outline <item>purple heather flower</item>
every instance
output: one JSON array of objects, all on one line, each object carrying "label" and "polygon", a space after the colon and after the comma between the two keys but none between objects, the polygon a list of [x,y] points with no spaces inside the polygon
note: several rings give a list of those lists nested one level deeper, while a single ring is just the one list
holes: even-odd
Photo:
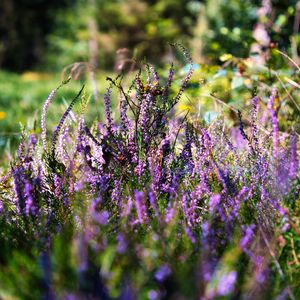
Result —
[{"label": "purple heather flower", "polygon": [[147,208],[145,203],[144,194],[142,191],[137,191],[137,189],[134,193],[135,198],[135,202],[138,219],[139,222],[141,223],[145,223],[147,220]]},{"label": "purple heather flower", "polygon": [[[121,300],[134,300],[138,297],[136,297],[136,293],[134,289],[129,282],[127,284],[125,280],[125,282],[123,282],[123,285],[120,296],[116,299]],[[101,299],[112,299],[107,297],[102,298],[101,296]]]},{"label": "purple heather flower", "polygon": [[197,241],[197,240],[194,234],[189,226],[185,226],[185,231],[186,235],[190,238],[191,241],[194,245]]},{"label": "purple heather flower", "polygon": [[277,205],[278,211],[279,212],[281,216],[286,216],[287,212],[285,208],[284,208],[280,205],[279,204]]},{"label": "purple heather flower", "polygon": [[150,69],[152,73],[154,81],[158,83],[160,82],[160,80],[159,76],[157,72],[152,65],[151,67],[150,65]]},{"label": "purple heather flower", "polygon": [[138,164],[135,168],[134,170],[138,177],[140,178],[144,171],[146,166],[146,163],[141,160],[140,160]]},{"label": "purple heather flower", "polygon": [[144,136],[144,140],[147,145],[150,141],[149,138],[150,138],[149,134],[149,130],[150,114],[150,110],[153,103],[153,97],[151,93],[149,93],[144,97],[143,97],[141,105],[139,117],[138,121],[139,125],[141,128]]},{"label": "purple heather flower", "polygon": [[221,195],[219,194],[215,194],[210,197],[209,207],[209,211],[212,213],[219,204],[221,200]]},{"label": "purple heather flower", "polygon": [[20,212],[24,213],[25,205],[25,196],[23,192],[24,188],[24,171],[22,167],[15,167],[13,170],[13,174],[14,188],[15,194],[18,200],[18,207],[17,207]]},{"label": "purple heather flower", "polygon": [[[212,259],[211,260],[211,256],[206,256],[205,259],[202,260],[201,270],[201,274],[202,280],[206,283],[210,282],[212,278],[215,265]],[[205,250],[209,250],[209,248],[210,247],[207,247],[208,249]],[[205,246],[207,246],[206,244]]]},{"label": "purple heather flower", "polygon": [[150,290],[148,293],[148,297],[150,300],[154,300],[159,299],[159,294],[158,292],[154,290]]},{"label": "purple heather flower", "polygon": [[41,121],[41,127],[42,131],[41,135],[42,143],[45,151],[46,149],[47,151],[47,147],[46,128],[46,116],[49,106],[53,100],[57,92],[62,86],[62,85],[66,83],[71,79],[69,78],[68,80],[64,82],[55,89],[51,91],[47,98],[45,102],[42,110]]},{"label": "purple heather flower", "polygon": [[163,91],[162,98],[166,100],[169,95],[170,89],[171,86],[174,79],[174,73],[175,75],[174,68],[173,64],[172,64],[169,70],[169,72],[167,82]]},{"label": "purple heather flower", "polygon": [[234,201],[232,210],[231,214],[231,218],[234,219],[238,214],[239,209],[242,201],[245,197],[247,193],[249,190],[250,189],[244,186],[237,195],[237,196],[234,197],[233,201]]},{"label": "purple heather flower", "polygon": [[127,251],[127,245],[128,247],[124,234],[120,233],[117,236],[117,243],[118,241],[117,248],[117,252],[121,254],[125,253],[126,249]]},{"label": "purple heather flower", "polygon": [[93,218],[98,224],[102,225],[106,225],[108,223],[109,217],[109,212],[105,210],[105,211],[98,212],[94,212],[93,214]]},{"label": "purple heather flower", "polygon": [[240,242],[240,247],[245,251],[247,251],[247,249],[251,243],[253,239],[255,226],[253,223],[252,225],[248,226],[242,226],[242,229],[244,233],[244,235]]},{"label": "purple heather flower", "polygon": [[2,200],[0,198],[0,212],[1,214],[4,210],[4,205]]},{"label": "purple heather flower", "polygon": [[282,224],[281,232],[284,233],[290,229],[290,225],[288,221],[288,218],[287,217],[283,217],[282,222],[283,220],[283,226]]},{"label": "purple heather flower", "polygon": [[258,283],[263,284],[266,280],[268,276],[269,270],[267,269],[263,269],[259,271],[256,275],[256,279]]},{"label": "purple heather flower", "polygon": [[240,132],[240,129],[236,127],[233,127],[229,129],[230,135],[233,141],[236,148],[240,149],[244,149],[248,144],[248,143],[243,137]]},{"label": "purple heather flower", "polygon": [[142,94],[143,92],[143,86],[140,76],[140,74],[138,74],[135,80],[136,90],[138,94]]},{"label": "purple heather flower", "polygon": [[217,292],[219,296],[225,296],[233,292],[235,283],[237,278],[237,273],[236,271],[232,271],[228,273],[221,276],[218,283]]},{"label": "purple heather flower", "polygon": [[[62,196],[61,189],[62,184],[62,180],[57,174],[53,174],[54,184],[54,190],[55,188],[54,193],[56,198],[57,197],[58,198]],[[80,187],[78,186],[80,183],[81,182],[77,182],[75,185],[75,191],[78,191],[83,188],[83,182]]]},{"label": "purple heather flower", "polygon": [[72,110],[75,104],[81,95],[83,90],[85,86],[83,85],[80,91],[79,92],[71,102],[69,106],[61,118],[53,134],[52,138],[51,151],[54,152],[58,137],[66,119],[68,117]]},{"label": "purple heather flower", "polygon": [[273,88],[271,94],[269,98],[268,104],[268,108],[270,112],[271,118],[272,127],[273,139],[273,154],[276,161],[278,160],[279,156],[279,127],[277,113],[274,108],[274,104],[277,94],[277,89],[275,88]]},{"label": "purple heather flower", "polygon": [[62,129],[62,133],[59,135],[57,144],[56,151],[57,155],[61,161],[65,164],[67,164],[70,160],[70,159],[67,152],[65,148],[65,144],[67,143],[71,144],[72,143],[69,135],[69,126],[65,125]]},{"label": "purple heather flower", "polygon": [[115,180],[114,182],[114,186],[111,196],[112,201],[115,203],[119,206],[121,205],[121,201],[122,191],[121,181],[119,180]]},{"label": "purple heather flower", "polygon": [[189,223],[190,215],[188,196],[187,193],[184,193],[182,197],[182,201],[181,202],[182,206],[182,210],[185,216],[185,217],[188,221]]},{"label": "purple heather flower", "polygon": [[36,134],[30,134],[29,136],[28,151],[27,156],[31,156],[30,157],[34,155],[35,146],[37,145],[37,140],[38,142]]},{"label": "purple heather flower", "polygon": [[256,122],[257,122],[258,108],[258,104],[260,100],[261,99],[257,96],[255,96],[251,101],[253,107],[251,115],[251,125],[253,133],[252,137],[254,141],[256,151],[258,148],[258,132]]},{"label": "purple heather flower", "polygon": [[288,293],[288,288],[286,288],[277,296],[276,296],[275,300],[284,300],[288,299],[289,291]]},{"label": "purple heather flower", "polygon": [[239,127],[240,133],[244,139],[248,141],[249,140],[247,135],[244,130],[244,124],[242,120],[242,115],[240,111],[238,111]]},{"label": "purple heather flower", "polygon": [[155,155],[150,155],[148,158],[149,168],[152,179],[151,184],[151,188],[154,193],[158,193],[160,189],[160,181],[162,174],[162,168],[158,158],[160,157],[159,154],[155,157],[153,156]]},{"label": "purple heather flower", "polygon": [[129,122],[128,127],[128,142],[127,149],[131,157],[131,162],[133,163],[137,163],[138,161],[138,152],[136,143],[135,138],[135,126],[133,122]]},{"label": "purple heather flower", "polygon": [[208,236],[209,234],[210,227],[209,223],[205,221],[206,222],[203,222],[201,227],[202,231],[202,235],[205,240]]},{"label": "purple heather flower", "polygon": [[290,150],[290,175],[292,180],[293,180],[297,177],[299,166],[299,160],[297,152],[297,146],[298,138],[296,134],[294,132],[291,137],[291,140],[290,145],[291,143]]},{"label": "purple heather flower", "polygon": [[159,211],[157,206],[155,194],[151,191],[151,193],[150,191],[148,195],[149,197],[149,201],[152,208],[154,212],[155,216],[159,218]]},{"label": "purple heather flower", "polygon": [[66,300],[79,300],[80,298],[80,297],[73,293],[70,293],[66,295],[61,299]]},{"label": "purple heather flower", "polygon": [[124,217],[128,217],[131,212],[131,211],[133,204],[133,200],[131,196],[128,196],[127,198],[127,202],[123,202],[122,205],[123,203],[122,212],[122,216]]},{"label": "purple heather flower", "polygon": [[166,210],[165,217],[165,222],[168,223],[172,221],[173,219],[174,221],[174,217],[176,213],[176,210],[173,203],[172,205],[170,201]]},{"label": "purple heather flower", "polygon": [[101,196],[98,196],[98,197],[92,200],[90,208],[92,212],[96,211],[98,206],[102,201],[102,200]]},{"label": "purple heather flower", "polygon": [[123,132],[127,132],[129,125],[129,121],[127,116],[127,112],[128,104],[127,102],[123,97],[120,102],[120,131]]},{"label": "purple heather flower", "polygon": [[25,205],[25,213],[27,216],[31,214],[30,213],[34,214],[35,210],[32,193],[33,189],[32,184],[27,180],[26,179],[25,186],[25,198],[26,196]]},{"label": "purple heather flower", "polygon": [[110,88],[108,88],[107,91],[104,96],[104,98],[105,113],[107,125],[108,130],[111,130],[112,123],[111,110],[111,97],[112,89]]},{"label": "purple heather flower", "polygon": [[162,282],[168,277],[170,276],[172,272],[169,266],[167,265],[163,265],[156,271],[154,276],[157,281]]}]

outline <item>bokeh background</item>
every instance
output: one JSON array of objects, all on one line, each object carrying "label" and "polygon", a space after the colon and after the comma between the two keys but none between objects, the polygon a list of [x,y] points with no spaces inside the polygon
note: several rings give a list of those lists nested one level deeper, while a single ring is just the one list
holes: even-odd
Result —
[{"label": "bokeh background", "polygon": [[[181,108],[197,112],[209,113],[209,118],[215,114],[215,108],[208,104],[212,101],[204,98],[207,94],[218,93],[218,97],[231,105],[244,106],[245,93],[250,96],[257,82],[275,80],[260,71],[260,79],[253,70],[258,67],[266,67],[286,76],[291,76],[290,62],[273,49],[289,54],[295,63],[299,63],[299,38],[300,2],[296,0],[277,1],[223,0],[190,1],[184,0],[114,0],[2,0],[0,15],[0,151],[14,144],[20,134],[20,125],[33,128],[38,120],[40,109],[48,93],[60,83],[61,75],[72,70],[77,79],[84,70],[93,70],[100,96],[107,86],[105,76],[138,69],[140,63],[146,61],[155,65],[163,70],[171,61],[178,62],[178,68],[184,73],[184,64],[181,57],[169,44],[174,42],[183,44],[190,52],[195,63],[194,88],[189,89],[192,100],[186,101]],[[63,111],[69,98],[77,91],[80,83],[74,82],[65,89],[56,105]],[[56,107],[49,117],[55,118]],[[203,100],[199,109],[199,98],[202,94]],[[244,96],[240,99],[241,91]]]}]

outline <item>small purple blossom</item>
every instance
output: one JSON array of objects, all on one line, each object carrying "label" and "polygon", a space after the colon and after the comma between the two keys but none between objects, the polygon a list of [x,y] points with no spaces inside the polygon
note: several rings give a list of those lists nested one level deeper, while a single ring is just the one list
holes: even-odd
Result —
[{"label": "small purple blossom", "polygon": [[156,271],[154,276],[157,281],[162,282],[168,277],[170,276],[172,272],[170,267],[167,265],[163,265]]},{"label": "small purple blossom", "polygon": [[248,248],[252,241],[254,236],[254,233],[255,225],[253,224],[249,226],[242,226],[242,228],[244,235],[240,241],[240,246],[244,251],[248,250]]},{"label": "small purple blossom", "polygon": [[109,219],[109,215],[110,216],[108,211],[104,211],[98,212],[97,211],[93,213],[93,218],[98,224],[103,225],[107,225]]},{"label": "small purple blossom", "polygon": [[209,209],[211,213],[212,213],[219,204],[221,200],[221,195],[219,194],[215,194],[211,196],[209,204]]},{"label": "small purple blossom", "polygon": [[126,251],[128,246],[127,243],[126,239],[124,235],[125,234],[119,233],[117,236],[117,240],[118,244],[117,245],[117,249],[118,253],[122,254]]},{"label": "small purple blossom", "polygon": [[296,134],[294,132],[291,137],[290,148],[290,174],[289,174],[292,180],[294,180],[297,176],[299,168],[299,160],[297,152],[297,146],[298,138]]},{"label": "small purple blossom", "polygon": [[273,88],[271,94],[269,98],[268,107],[269,111],[270,111],[272,127],[273,141],[273,153],[275,160],[278,160],[279,156],[279,129],[277,113],[274,108],[275,101],[277,94],[278,93],[276,88]]},{"label": "small purple blossom", "polygon": [[111,97],[112,89],[110,88],[108,88],[107,91],[104,96],[104,98],[105,113],[107,125],[108,130],[111,130],[113,119],[112,121],[111,112]]},{"label": "small purple blossom", "polygon": [[150,300],[154,300],[159,299],[159,293],[158,292],[154,290],[150,290],[148,293],[148,296]]},{"label": "small purple blossom", "polygon": [[31,213],[34,214],[35,210],[33,196],[32,194],[33,190],[32,184],[27,180],[25,183],[25,193],[26,201],[25,212],[27,216],[31,214]]},{"label": "small purple blossom", "polygon": [[145,202],[144,194],[142,191],[138,191],[136,190],[134,194],[135,196],[135,202],[138,219],[138,220],[140,223],[144,223],[146,222],[148,217],[147,216],[147,208]]},{"label": "small purple blossom", "polygon": [[232,271],[228,273],[223,275],[219,278],[219,281],[217,289],[217,294],[220,296],[225,296],[233,292],[235,283],[237,278],[237,273],[236,271]]}]

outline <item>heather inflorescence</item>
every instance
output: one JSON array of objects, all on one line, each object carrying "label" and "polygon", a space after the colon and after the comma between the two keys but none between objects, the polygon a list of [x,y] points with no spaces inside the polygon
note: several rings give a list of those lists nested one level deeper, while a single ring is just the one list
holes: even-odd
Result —
[{"label": "heather inflorescence", "polygon": [[[151,65],[137,74],[128,90],[122,85],[122,78],[108,79],[110,85],[104,97],[104,120],[90,123],[84,117],[88,102],[84,86],[73,100],[54,130],[51,137],[47,138],[46,115],[58,89],[52,91],[45,103],[41,119],[41,137],[24,132],[18,152],[9,169],[1,178],[1,198],[0,202],[1,222],[1,271],[0,290],[6,289],[21,299],[276,299],[298,299],[300,292],[289,272],[288,261],[292,261],[299,266],[299,259],[295,250],[296,236],[299,232],[299,221],[295,212],[299,209],[299,164],[296,131],[283,135],[279,130],[277,112],[273,104],[278,91],[274,88],[269,95],[255,96],[252,100],[251,122],[247,127],[240,112],[237,134],[231,135],[224,119],[219,118],[210,124],[189,118],[188,114],[175,116],[174,108],[187,87],[193,72],[193,64],[185,51],[190,68],[177,91],[173,86],[175,74],[173,64],[166,79],[160,77]],[[261,123],[261,105],[264,100],[267,104],[268,121]],[[118,112],[113,112],[111,104],[118,93],[120,99]],[[76,113],[71,111],[75,105],[81,107]],[[22,270],[22,274],[16,274],[16,268]],[[23,289],[13,289],[21,284]]]}]

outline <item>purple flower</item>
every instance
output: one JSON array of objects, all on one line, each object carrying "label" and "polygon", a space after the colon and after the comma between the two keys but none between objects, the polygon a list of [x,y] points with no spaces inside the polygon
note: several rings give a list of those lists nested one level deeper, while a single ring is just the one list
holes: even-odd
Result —
[{"label": "purple flower", "polygon": [[158,292],[154,290],[150,290],[148,293],[148,297],[150,300],[154,300],[159,299],[159,294]]},{"label": "purple flower", "polygon": [[169,266],[167,265],[163,265],[156,271],[154,276],[157,281],[162,282],[168,277],[170,276],[172,272]]},{"label": "purple flower", "polygon": [[121,203],[123,204],[122,211],[122,216],[124,217],[128,217],[130,215],[133,204],[133,200],[131,196],[127,197],[127,202],[126,202]]},{"label": "purple flower", "polygon": [[296,134],[294,132],[291,137],[290,156],[290,175],[292,180],[293,180],[297,177],[299,165],[299,161],[297,151],[297,146],[298,138]]},{"label": "purple flower", "polygon": [[275,88],[273,88],[271,94],[269,98],[268,104],[268,108],[270,112],[271,117],[271,121],[273,130],[272,129],[273,137],[273,153],[275,160],[278,160],[279,156],[279,127],[277,113],[274,108],[274,104],[277,94],[277,89]]},{"label": "purple flower", "polygon": [[252,137],[254,141],[256,151],[258,148],[258,132],[256,123],[257,121],[258,108],[258,104],[260,100],[261,99],[257,96],[256,96],[251,100],[253,107],[251,115],[251,124],[252,130],[253,132]]},{"label": "purple flower", "polygon": [[13,170],[13,174],[14,188],[15,194],[18,200],[18,208],[20,212],[24,213],[25,203],[25,196],[23,192],[24,190],[24,171],[22,167],[15,167]]},{"label": "purple flower", "polygon": [[237,273],[236,271],[232,271],[228,273],[221,276],[221,277],[219,280],[218,286],[217,288],[217,292],[219,296],[225,296],[233,292],[234,287],[237,277]]},{"label": "purple flower", "polygon": [[159,218],[159,211],[157,206],[155,194],[153,192],[149,192],[149,201],[152,208],[154,212],[155,216]]},{"label": "purple flower", "polygon": [[167,82],[163,91],[162,98],[166,101],[169,95],[170,89],[171,86],[174,79],[174,77],[175,71],[174,73],[174,68],[173,64],[172,64],[169,70],[169,72]]},{"label": "purple flower", "polygon": [[54,131],[52,138],[51,150],[54,154],[56,144],[61,130],[63,126],[66,119],[71,112],[75,104],[81,95],[85,86],[83,85],[81,89],[75,97],[71,102],[69,106],[61,118],[59,122],[59,123]]},{"label": "purple flower", "polygon": [[143,96],[141,106],[140,110],[140,113],[138,121],[139,125],[140,126],[144,136],[144,142],[148,145],[150,141],[149,129],[149,124],[151,116],[150,117],[150,112],[153,102],[153,97],[151,93],[148,93],[144,98]]},{"label": "purple flower", "polygon": [[233,206],[231,214],[231,218],[233,219],[237,217],[240,206],[243,199],[246,195],[249,190],[248,188],[244,186],[240,191],[237,196],[235,196],[233,200],[234,200]]},{"label": "purple flower", "polygon": [[93,218],[98,224],[102,225],[106,225],[108,223],[109,217],[109,212],[105,210],[105,211],[98,212],[94,212],[93,217]]},{"label": "purple flower", "polygon": [[112,89],[110,88],[108,88],[106,93],[104,95],[104,99],[105,113],[107,125],[108,130],[111,130],[112,124],[111,109],[111,97]]},{"label": "purple flower", "polygon": [[244,124],[242,120],[242,116],[240,111],[238,111],[239,127],[240,133],[245,140],[248,141],[249,141],[249,138],[245,132],[244,128]]},{"label": "purple flower", "polygon": [[33,188],[31,184],[28,180],[26,180],[25,185],[25,195],[26,199],[25,204],[25,213],[27,216],[31,213],[34,214],[35,210],[34,204],[33,202],[33,198],[32,194]]},{"label": "purple flower", "polygon": [[190,227],[186,226],[185,228],[185,232],[186,234],[190,239],[193,244],[194,244],[198,241],[197,240],[195,236]]},{"label": "purple flower", "polygon": [[251,243],[253,239],[255,226],[253,223],[252,225],[248,226],[242,226],[242,230],[244,231],[244,235],[240,242],[240,247],[245,251],[247,251],[247,249]]},{"label": "purple flower", "polygon": [[138,164],[135,168],[134,170],[135,172],[138,176],[140,178],[145,170],[146,164],[146,163],[141,160],[140,160]]},{"label": "purple flower", "polygon": [[215,194],[211,196],[209,204],[209,211],[212,213],[219,204],[221,199],[221,195],[217,194]]},{"label": "purple flower", "polygon": [[122,98],[120,102],[120,131],[123,132],[127,132],[129,125],[129,121],[127,115],[127,110],[128,104],[126,100],[127,99]]},{"label": "purple flower", "polygon": [[147,220],[147,208],[145,203],[144,194],[142,191],[138,191],[136,190],[134,194],[135,196],[136,212],[137,210],[138,221],[141,223],[145,223]]},{"label": "purple flower", "polygon": [[172,205],[170,201],[169,203],[166,210],[165,218],[165,222],[168,223],[174,220],[174,217],[176,213],[176,210],[173,203]]},{"label": "purple flower", "polygon": [[122,191],[121,181],[119,180],[115,180],[114,182],[114,186],[115,185],[113,190],[111,196],[112,201],[118,205],[119,206],[121,205],[121,201]]},{"label": "purple flower", "polygon": [[71,78],[69,78],[69,79],[63,82],[59,85],[56,89],[52,90],[45,101],[44,105],[42,109],[41,122],[41,127],[42,131],[41,135],[42,143],[45,151],[46,149],[47,151],[47,146],[46,127],[46,117],[47,111],[57,92],[64,84],[68,83]]},{"label": "purple flower", "polygon": [[124,234],[120,233],[117,236],[117,249],[118,253],[123,254],[127,249],[127,245],[128,247]]}]

